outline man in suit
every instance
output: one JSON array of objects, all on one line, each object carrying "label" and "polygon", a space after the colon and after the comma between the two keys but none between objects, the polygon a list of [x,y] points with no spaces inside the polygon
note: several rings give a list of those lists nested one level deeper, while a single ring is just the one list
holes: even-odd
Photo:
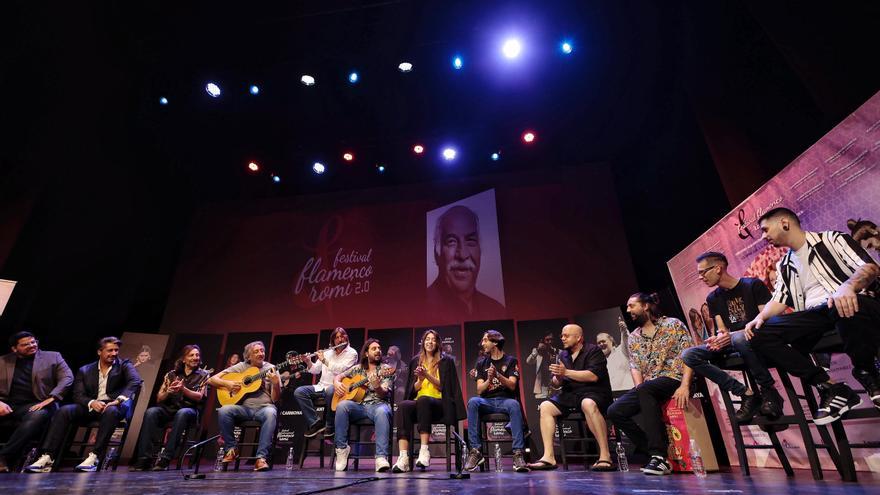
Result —
[{"label": "man in suit", "polygon": [[98,464],[115,429],[122,420],[127,418],[134,405],[132,400],[142,385],[142,381],[130,360],[120,360],[118,356],[121,340],[115,337],[105,337],[98,341],[98,361],[81,367],[76,374],[73,392],[73,404],[64,405],[53,418],[38,459],[26,468],[27,472],[42,473],[51,471],[54,462],[52,457],[61,447],[70,425],[99,419],[100,424],[96,437],[94,449],[75,469],[78,471],[93,472],[97,470]]},{"label": "man in suit", "polygon": [[52,414],[58,409],[58,405],[73,382],[73,374],[61,355],[56,352],[39,350],[38,342],[35,336],[29,332],[24,331],[13,334],[8,341],[12,352],[0,357],[0,427],[14,429],[4,446],[0,448],[0,473],[9,472],[7,461],[18,457],[26,445],[43,431]]}]

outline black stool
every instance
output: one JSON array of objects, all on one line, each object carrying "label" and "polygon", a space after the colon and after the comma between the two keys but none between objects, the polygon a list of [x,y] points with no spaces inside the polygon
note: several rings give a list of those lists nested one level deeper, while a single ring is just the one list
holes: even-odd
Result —
[{"label": "black stool", "polygon": [[[326,443],[327,438],[325,434],[326,428],[313,437],[309,438],[304,436],[300,450],[299,465],[300,469],[303,469],[305,458],[310,454],[315,454],[319,455],[319,462],[320,468],[324,468],[324,462]],[[319,413],[321,417],[325,418],[324,412],[327,406],[325,397],[322,391],[321,395],[315,394],[312,395],[312,400],[317,413]],[[309,445],[313,440],[317,440],[319,444],[317,449],[309,450]],[[324,425],[332,428],[335,425]]]},{"label": "black stool", "polygon": [[[262,426],[259,420],[246,420],[238,423],[239,433],[236,444],[239,455],[235,461],[234,470],[239,471],[241,460],[257,460],[256,453],[259,447],[259,436]],[[273,456],[277,435],[277,427],[278,423],[276,421],[276,430],[273,434],[272,440],[266,460],[271,468],[274,466]],[[252,456],[243,456],[244,448],[251,448]],[[247,442],[248,433],[253,432],[253,440]],[[224,471],[228,469],[228,464],[224,466]]]},{"label": "black stool", "polygon": [[[588,470],[588,459],[599,459],[598,447],[598,443],[587,426],[585,416],[582,412],[573,412],[566,415],[560,415],[556,417],[556,431],[559,439],[560,453],[564,470],[569,470],[568,457],[583,458],[585,471]],[[564,423],[577,423],[577,432],[576,436],[566,436],[564,433]],[[581,445],[583,449],[583,453],[568,452],[567,444],[573,442]],[[594,453],[590,453],[590,447],[593,447]]]},{"label": "black stool", "polygon": [[[453,432],[458,433],[458,424],[445,424],[445,439],[436,441],[429,438],[428,445],[445,445],[446,468],[447,472],[451,471],[451,456],[454,455],[455,459],[455,466],[457,470],[461,468],[461,456],[460,445],[451,433]],[[419,435],[415,434],[415,428],[410,434],[410,460],[415,459],[415,446],[416,442],[421,443]]]}]

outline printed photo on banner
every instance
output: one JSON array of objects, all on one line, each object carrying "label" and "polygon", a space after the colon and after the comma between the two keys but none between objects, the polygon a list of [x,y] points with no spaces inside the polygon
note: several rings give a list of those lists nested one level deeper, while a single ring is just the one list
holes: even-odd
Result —
[{"label": "printed photo on banner", "polygon": [[440,322],[451,322],[471,320],[484,320],[504,317],[506,312],[495,196],[493,189],[427,212],[426,221],[427,314],[430,319]]}]

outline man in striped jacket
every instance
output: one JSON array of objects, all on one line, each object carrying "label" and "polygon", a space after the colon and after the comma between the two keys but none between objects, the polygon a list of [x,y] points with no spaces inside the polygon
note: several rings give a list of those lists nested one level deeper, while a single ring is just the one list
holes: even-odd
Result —
[{"label": "man in striped jacket", "polygon": [[[864,387],[876,407],[880,408],[880,376],[874,364],[880,338],[880,301],[859,293],[878,281],[880,269],[867,252],[850,235],[833,231],[817,233],[802,230],[797,214],[787,208],[775,208],[758,218],[763,238],[774,246],[790,248],[777,265],[778,275],[772,299],[745,328],[753,347],[781,369],[818,387],[821,402],[813,423],[823,425],[836,421],[849,410],[861,404],[861,398],[844,383],[832,383],[826,371],[812,362],[806,355],[826,331],[836,329],[843,340],[845,352],[850,356],[853,366],[853,375]],[[792,313],[782,314],[789,307],[793,309]]]}]

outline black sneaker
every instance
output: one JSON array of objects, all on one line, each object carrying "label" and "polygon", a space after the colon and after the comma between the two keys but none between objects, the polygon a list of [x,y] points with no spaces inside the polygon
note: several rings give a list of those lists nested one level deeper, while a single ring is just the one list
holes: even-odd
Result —
[{"label": "black sneaker", "polygon": [[304,433],[304,437],[309,438],[314,437],[326,428],[324,422],[318,421],[309,427]]},{"label": "black sneaker", "polygon": [[161,457],[159,457],[156,462],[154,466],[152,467],[152,471],[167,471],[171,460]]},{"label": "black sneaker", "polygon": [[763,399],[759,410],[760,414],[772,420],[776,420],[783,415],[783,408],[784,400],[774,386],[766,388],[762,388],[761,395]]},{"label": "black sneaker", "polygon": [[529,472],[530,470],[524,458],[524,453],[522,449],[514,449],[513,452],[513,467],[516,472]]},{"label": "black sneaker", "polygon": [[467,471],[473,471],[477,469],[485,460],[482,454],[479,449],[473,448],[468,451],[468,453],[463,469]]},{"label": "black sneaker", "polygon": [[742,401],[740,409],[733,415],[738,423],[747,423],[751,421],[759,411],[760,407],[763,403],[763,399],[761,395],[754,393],[751,395],[744,395],[741,399]]},{"label": "black sneaker", "polygon": [[324,436],[328,438],[334,437],[335,433],[335,430],[330,428],[326,428],[324,431]]},{"label": "black sneaker", "polygon": [[853,375],[865,389],[868,396],[876,408],[880,409],[880,376],[869,372],[853,368],[852,373]]},{"label": "black sneaker", "polygon": [[660,456],[652,456],[652,457],[648,464],[641,469],[644,474],[649,475],[657,475],[659,476],[671,474],[671,467],[668,461],[664,458]]},{"label": "black sneaker", "polygon": [[825,425],[831,423],[840,419],[842,415],[861,404],[862,400],[850,387],[842,383],[836,383],[829,386],[823,386],[819,389],[820,399],[820,404],[816,414],[813,419],[814,424],[819,425]]},{"label": "black sneaker", "polygon": [[146,471],[150,470],[150,466],[151,458],[140,458],[133,464],[129,470],[133,472]]}]

